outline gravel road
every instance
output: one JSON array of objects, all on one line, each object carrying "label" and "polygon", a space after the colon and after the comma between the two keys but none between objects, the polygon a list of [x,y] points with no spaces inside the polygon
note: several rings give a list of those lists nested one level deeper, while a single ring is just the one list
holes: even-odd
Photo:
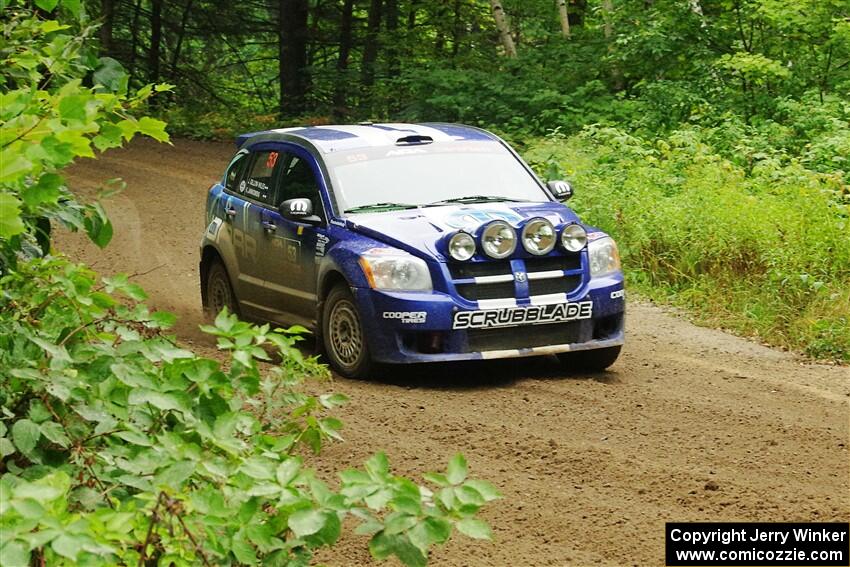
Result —
[{"label": "gravel road", "polygon": [[[566,375],[553,359],[535,359],[390,369],[385,376],[366,382],[337,379],[331,387],[350,396],[351,402],[338,413],[345,423],[346,443],[330,446],[313,464],[332,481],[335,470],[360,463],[374,451],[386,450],[396,471],[413,476],[442,467],[455,452],[463,450],[469,460],[472,474],[495,483],[506,497],[486,508],[483,517],[492,524],[496,538],[493,544],[471,541],[460,536],[432,555],[433,566],[663,565],[665,521],[850,521],[850,368],[807,363],[791,355],[713,330],[696,327],[677,315],[630,298],[626,345],[619,361],[607,373],[589,376]],[[72,188],[90,195],[109,178],[123,177],[128,188],[106,202],[117,234],[108,249],[100,252],[77,235],[60,235],[59,248],[107,273],[133,273],[150,294],[152,305],[180,315],[176,331],[181,340],[205,351],[213,344],[196,329],[201,320],[197,266],[206,190],[221,172],[234,150],[231,144],[177,141],[171,146],[142,141],[74,166],[69,175]],[[351,535],[322,559],[331,565],[370,565],[365,538]]]}]

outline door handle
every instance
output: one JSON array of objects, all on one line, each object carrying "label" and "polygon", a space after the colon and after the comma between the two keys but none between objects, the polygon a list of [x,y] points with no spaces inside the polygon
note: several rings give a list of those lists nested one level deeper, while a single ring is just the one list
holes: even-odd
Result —
[{"label": "door handle", "polygon": [[263,228],[264,231],[268,233],[275,232],[277,229],[277,225],[272,222],[266,221],[262,221],[261,224]]},{"label": "door handle", "polygon": [[224,213],[225,211],[225,215],[232,218],[236,216],[237,212],[238,211],[234,208],[225,208]]}]

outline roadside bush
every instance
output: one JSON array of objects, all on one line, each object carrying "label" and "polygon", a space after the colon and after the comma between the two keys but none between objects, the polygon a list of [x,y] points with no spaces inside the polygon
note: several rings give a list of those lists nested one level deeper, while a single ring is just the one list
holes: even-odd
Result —
[{"label": "roadside bush", "polygon": [[[224,362],[185,350],[167,332],[175,316],[147,309],[144,292],[125,276],[101,278],[85,266],[72,263],[51,248],[51,222],[85,231],[98,246],[107,246],[113,229],[100,205],[78,203],[60,173],[73,160],[124,144],[139,133],[167,142],[163,121],[138,116],[150,95],[169,88],[151,85],[129,94],[126,74],[114,60],[96,57],[89,48],[89,28],[76,0],[65,0],[58,9],[72,17],[66,25],[16,6],[6,9],[0,44],[2,84],[0,152],[0,556],[4,566],[48,565],[309,565],[313,550],[336,544],[346,517],[358,519],[357,533],[369,537],[369,551],[378,561],[394,555],[405,565],[426,565],[430,546],[446,542],[454,529],[474,538],[491,538],[488,525],[474,516],[484,504],[500,496],[493,485],[467,477],[468,465],[461,454],[451,459],[446,472],[423,475],[432,489],[392,474],[385,454],[376,454],[360,468],[340,472],[338,486],[330,486],[305,464],[304,452],[318,452],[326,441],[340,438],[341,423],[326,412],[347,400],[341,394],[306,395],[298,388],[304,379],[329,377],[327,369],[295,348],[304,330],[249,325],[224,312],[202,330],[216,337]],[[49,12],[57,2],[35,2]]]},{"label": "roadside bush", "polygon": [[577,185],[577,197],[571,203],[585,219],[618,237],[630,284],[650,296],[687,307],[706,323],[736,330],[774,344],[805,351],[813,356],[850,361],[850,203],[847,184],[841,172],[821,173],[807,169],[797,161],[763,159],[746,168],[721,156],[704,140],[706,132],[694,128],[676,131],[666,138],[650,142],[612,128],[590,127],[571,139],[552,137],[532,145],[526,155],[542,172],[566,174]]}]

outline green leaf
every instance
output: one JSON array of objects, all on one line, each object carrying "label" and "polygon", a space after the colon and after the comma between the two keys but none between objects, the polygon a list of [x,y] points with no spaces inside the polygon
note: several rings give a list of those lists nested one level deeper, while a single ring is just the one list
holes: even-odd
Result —
[{"label": "green leaf", "polygon": [[99,65],[93,74],[93,83],[104,86],[108,91],[122,93],[126,91],[128,82],[128,76],[122,65],[115,59],[108,57],[101,57],[99,60]]},{"label": "green leaf", "polygon": [[58,554],[71,560],[76,561],[77,557],[82,550],[83,539],[67,534],[62,534],[51,542],[51,548]]},{"label": "green leaf", "polygon": [[320,510],[314,509],[298,510],[290,516],[288,522],[289,527],[297,537],[301,537],[317,533],[325,524],[327,520],[324,513]]},{"label": "green leaf", "polygon": [[30,209],[34,209],[38,206],[45,203],[55,203],[60,195],[60,188],[63,182],[63,178],[57,174],[49,173],[41,176],[37,183],[24,189],[21,194],[23,201]]},{"label": "green leaf", "polygon": [[292,482],[299,472],[301,465],[300,459],[292,457],[282,463],[277,467],[276,476],[278,483],[282,486],[287,486]]},{"label": "green leaf", "polygon": [[14,423],[12,427],[12,438],[18,450],[25,454],[30,453],[35,447],[41,435],[40,427],[35,423],[27,419],[21,419]]},{"label": "green leaf", "polygon": [[150,318],[152,322],[156,324],[156,326],[163,329],[167,329],[173,326],[178,318],[172,313],[164,311],[158,311],[151,314]]},{"label": "green leaf", "polygon": [[166,122],[148,117],[142,117],[138,122],[138,128],[139,132],[151,137],[160,142],[167,142],[170,138],[165,130]]},{"label": "green leaf", "polygon": [[47,12],[52,12],[58,4],[58,0],[34,0],[35,5],[39,8]]},{"label": "green leaf", "polygon": [[108,219],[97,216],[86,216],[85,221],[86,231],[89,237],[99,248],[103,248],[108,245],[112,238],[113,234],[113,228],[111,223]]},{"label": "green leaf", "polygon": [[65,448],[70,447],[70,440],[65,432],[64,428],[60,424],[53,421],[48,421],[40,424],[40,430],[42,435],[51,441]]},{"label": "green leaf", "polygon": [[456,526],[459,531],[469,537],[476,539],[484,539],[488,540],[492,539],[492,533],[490,528],[484,521],[473,518],[466,518],[457,522]]},{"label": "green leaf", "polygon": [[256,555],[256,551],[252,545],[243,539],[234,538],[231,546],[231,550],[238,561],[243,564],[248,565],[255,565],[257,560]]},{"label": "green leaf", "polygon": [[92,100],[90,96],[82,95],[69,95],[61,98],[58,107],[60,117],[64,120],[69,121],[74,121],[85,122],[87,118],[86,107],[88,101]]},{"label": "green leaf", "polygon": [[15,448],[12,442],[8,438],[2,437],[0,440],[0,459],[4,458],[9,455],[15,453]]},{"label": "green leaf", "polygon": [[40,519],[44,516],[45,511],[42,505],[34,499],[28,498],[24,499],[17,499],[12,502],[12,504],[15,509],[22,517],[32,519]]},{"label": "green leaf", "polygon": [[114,436],[124,440],[132,444],[147,447],[153,446],[153,440],[148,436],[140,432],[128,431],[120,431],[113,434]]},{"label": "green leaf", "polygon": [[166,485],[173,488],[176,488],[192,475],[195,471],[196,463],[190,460],[183,460],[169,465],[156,475],[155,480],[155,485]]},{"label": "green leaf", "polygon": [[2,557],[2,564],[6,567],[29,567],[31,555],[29,548],[22,542],[16,540],[10,541],[0,548],[0,557]]},{"label": "green leaf", "polygon": [[488,502],[502,497],[501,493],[490,483],[482,480],[473,480],[475,479],[466,481],[465,485],[474,489]]},{"label": "green leaf", "polygon": [[25,226],[20,216],[20,201],[9,193],[0,193],[0,239],[6,239],[21,233],[25,231]]},{"label": "green leaf", "polygon": [[468,467],[467,462],[463,455],[459,453],[450,460],[448,465],[447,476],[447,480],[452,484],[459,484],[465,480],[468,472]]},{"label": "green leaf", "polygon": [[374,455],[367,460],[365,464],[366,470],[372,479],[377,481],[384,480],[388,474],[389,468],[389,463],[386,455],[382,452]]},{"label": "green leaf", "polygon": [[370,552],[375,559],[381,560],[385,559],[391,555],[396,555],[403,564],[409,567],[425,567],[427,564],[427,556],[411,542],[405,534],[388,535],[384,532],[380,532],[371,539],[369,545]]},{"label": "green leaf", "polygon": [[138,389],[131,392],[128,399],[129,404],[134,405],[138,405],[148,403],[157,408],[164,411],[173,410],[178,410],[186,412],[190,411],[190,401],[188,395],[183,392],[159,392],[148,389]]}]

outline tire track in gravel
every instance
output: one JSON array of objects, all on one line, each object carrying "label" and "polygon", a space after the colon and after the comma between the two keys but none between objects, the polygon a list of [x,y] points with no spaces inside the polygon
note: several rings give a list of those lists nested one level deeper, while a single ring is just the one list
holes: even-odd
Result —
[{"label": "tire track in gravel", "polygon": [[[424,471],[440,469],[457,450],[466,453],[473,475],[493,481],[506,496],[483,511],[497,536],[494,545],[458,537],[431,555],[434,566],[662,565],[664,521],[776,521],[850,520],[850,368],[805,363],[791,355],[713,330],[696,327],[675,314],[630,299],[627,344],[620,360],[607,373],[589,376],[568,375],[551,359],[522,359],[498,362],[387,369],[370,382],[337,379],[332,385],[310,385],[316,391],[331,387],[350,396],[352,402],[337,413],[345,423],[346,443],[331,445],[313,464],[332,482],[334,471],[359,464],[375,451],[386,450],[396,472],[416,477]],[[201,319],[197,265],[206,191],[234,152],[231,144],[176,141],[173,147],[142,140],[74,167],[69,176],[72,189],[88,195],[109,178],[123,177],[128,188],[106,204],[115,225],[115,241],[100,252],[78,235],[59,235],[59,248],[105,272],[135,272],[157,308],[172,310],[181,317],[175,330],[181,340],[210,355],[213,343],[196,330]],[[348,534],[334,550],[319,555],[328,565],[371,565],[365,538]]]}]

